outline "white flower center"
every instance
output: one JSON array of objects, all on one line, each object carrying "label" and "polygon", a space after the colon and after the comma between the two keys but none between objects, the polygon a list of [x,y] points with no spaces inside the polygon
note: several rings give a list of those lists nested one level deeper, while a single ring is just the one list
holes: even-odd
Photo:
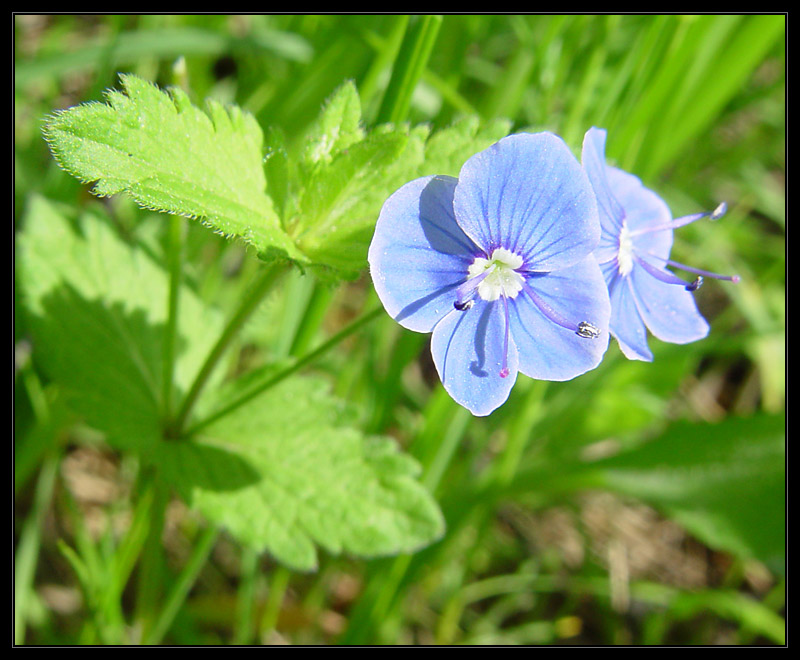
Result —
[{"label": "white flower center", "polygon": [[478,286],[478,293],[483,300],[492,301],[499,299],[501,295],[511,299],[515,298],[522,289],[523,278],[516,270],[522,266],[523,262],[522,257],[504,248],[497,248],[492,253],[489,260],[478,256],[468,268],[469,279],[473,278],[488,272]]},{"label": "white flower center", "polygon": [[618,267],[618,271],[620,275],[625,276],[631,272],[633,265],[633,241],[629,229],[624,221],[619,237],[619,248],[617,257]]}]

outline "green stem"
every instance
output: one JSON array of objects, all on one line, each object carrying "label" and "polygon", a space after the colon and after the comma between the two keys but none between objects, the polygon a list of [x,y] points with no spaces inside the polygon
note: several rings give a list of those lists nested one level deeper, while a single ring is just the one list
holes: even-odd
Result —
[{"label": "green stem", "polygon": [[222,334],[210,352],[189,391],[174,422],[169,429],[171,437],[180,437],[186,422],[192,409],[218,362],[230,343],[259,304],[284,266],[280,264],[273,264],[263,270],[256,280],[247,296],[243,300],[239,308],[229,321]]},{"label": "green stem", "polygon": [[325,353],[364,325],[376,318],[383,312],[383,308],[379,307],[361,317],[347,326],[316,349],[307,354],[288,367],[270,377],[262,383],[255,386],[223,408],[197,423],[186,431],[185,435],[189,436],[232,412],[272,387],[276,385]]},{"label": "green stem", "polygon": [[396,58],[410,19],[410,15],[396,15],[393,20],[389,35],[384,39],[373,33],[369,32],[364,35],[365,39],[377,54],[372,60],[370,67],[359,86],[359,94],[363,104],[366,108],[378,90],[378,85],[381,75],[391,64]]},{"label": "green stem", "polygon": [[395,62],[391,77],[380,108],[377,119],[378,123],[398,123],[406,120],[410,109],[412,94],[426,67],[434,46],[442,21],[442,15],[427,15],[418,17],[406,34]]},{"label": "green stem", "polygon": [[153,628],[143,641],[144,644],[159,644],[168,631],[181,607],[185,601],[192,587],[208,557],[218,536],[218,530],[213,526],[208,526],[201,534],[200,538],[196,543],[190,557],[169,594],[165,605]]},{"label": "green stem", "polygon": [[254,607],[256,579],[258,575],[258,552],[249,546],[243,546],[242,553],[240,575],[240,584],[237,596],[237,610],[236,625],[232,644],[239,645],[246,645],[252,642],[254,635]]},{"label": "green stem", "polygon": [[58,459],[55,454],[46,458],[42,466],[36,485],[32,511],[25,521],[15,555],[14,598],[15,602],[14,615],[14,644],[23,644],[25,635],[25,621],[28,610],[29,596],[33,591],[33,581],[41,543],[41,528],[45,513],[50,503],[56,479]]},{"label": "green stem", "polygon": [[183,235],[184,221],[180,216],[171,215],[169,219],[167,256],[168,261],[169,283],[168,311],[164,347],[162,378],[162,394],[164,417],[170,420],[172,413],[173,372],[174,371],[177,322],[182,269]]},{"label": "green stem", "polygon": [[262,622],[263,635],[267,635],[276,628],[281,608],[291,575],[290,571],[286,568],[279,565],[274,570],[268,594],[268,598]]},{"label": "green stem", "polygon": [[169,496],[167,487],[151,469],[141,469],[136,490],[140,493],[139,506],[145,507],[149,510],[143,535],[142,545],[137,574],[137,586],[134,618],[138,623],[143,639],[150,633],[154,624],[153,616],[162,591],[164,564],[162,538],[165,520],[165,514]]}]

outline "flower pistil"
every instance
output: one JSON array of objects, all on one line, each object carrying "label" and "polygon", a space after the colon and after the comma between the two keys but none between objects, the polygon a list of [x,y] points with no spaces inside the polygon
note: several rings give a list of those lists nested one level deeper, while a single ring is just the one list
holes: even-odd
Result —
[{"label": "flower pistil", "polygon": [[510,321],[508,300],[516,298],[522,290],[526,294],[546,318],[581,337],[594,339],[600,336],[600,331],[593,323],[582,321],[576,324],[560,315],[536,292],[526,280],[525,274],[536,276],[534,272],[522,271],[523,261],[522,257],[504,248],[495,248],[489,259],[482,257],[476,257],[468,269],[468,279],[456,290],[455,310],[466,311],[474,305],[474,297],[476,292],[481,299],[490,302],[502,299],[505,327],[503,362],[499,374],[503,379],[509,375],[507,363],[509,331]]}]

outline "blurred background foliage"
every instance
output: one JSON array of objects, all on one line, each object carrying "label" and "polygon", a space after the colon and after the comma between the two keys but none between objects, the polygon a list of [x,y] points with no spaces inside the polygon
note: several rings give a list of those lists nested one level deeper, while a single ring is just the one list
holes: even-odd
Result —
[{"label": "blurred background foliage", "polygon": [[[699,222],[677,231],[673,254],[683,263],[742,276],[739,285],[709,281],[696,298],[712,329],[708,339],[681,347],[652,341],[654,364],[627,362],[613,342],[601,367],[570,383],[542,383],[521,377],[507,404],[487,419],[474,419],[445,395],[430,361],[426,336],[409,333],[384,316],[315,365],[350,404],[364,432],[390,434],[423,465],[423,480],[441,504],[449,528],[443,540],[416,554],[372,561],[325,557],[315,574],[296,574],[220,536],[175,609],[162,639],[168,643],[537,644],[783,644],[785,621],[785,17],[781,15],[445,16],[438,20],[392,15],[250,16],[18,15],[14,16],[14,223],[19,230],[31,192],[73,209],[99,204],[81,184],[56,166],[41,135],[42,118],[53,110],[103,98],[103,89],[118,86],[118,72],[131,72],[164,86],[184,80],[197,103],[207,96],[248,109],[265,129],[276,126],[296,153],[320,106],[344,80],[356,81],[368,125],[394,119],[397,71],[412,72],[406,118],[439,129],[466,115],[509,119],[514,131],[554,130],[579,154],[583,133],[593,125],[608,129],[607,157],[663,196],[677,217],[728,202],[730,213],[717,223]],[[48,645],[129,641],[153,599],[135,598],[138,556],[124,540],[148,520],[131,520],[135,463],[109,449],[65,408],[56,388],[38,370],[15,283],[15,642]],[[350,319],[377,304],[368,276],[336,288],[290,272],[249,324],[235,358],[240,369],[304,354]],[[192,284],[207,303],[229,311],[257,265],[244,248],[190,223],[186,261]],[[166,510],[160,571],[165,586],[180,580],[192,546],[202,541],[198,520],[176,500]],[[160,241],[166,222],[121,197],[102,202],[122,234]],[[119,604],[99,602],[69,556],[73,546],[92,561],[93,575],[119,581]]]}]

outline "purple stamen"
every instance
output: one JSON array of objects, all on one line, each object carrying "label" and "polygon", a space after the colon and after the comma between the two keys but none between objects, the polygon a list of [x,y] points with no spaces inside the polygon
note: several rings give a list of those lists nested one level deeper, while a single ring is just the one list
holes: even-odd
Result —
[{"label": "purple stamen", "polygon": [[509,324],[510,326],[508,303],[507,297],[504,293],[502,297],[504,309],[505,325],[504,343],[502,368],[499,373],[500,378],[506,378],[509,374],[509,369],[507,365],[507,361],[509,341]]},{"label": "purple stamen", "polygon": [[709,217],[713,221],[717,220],[723,216],[727,210],[727,204],[723,201],[712,211],[692,214],[675,219],[670,222],[651,226],[643,228],[630,232],[630,236],[634,236],[666,230],[676,229],[685,226],[705,217]]},{"label": "purple stamen", "polygon": [[[634,253],[633,257],[635,261],[651,275],[657,279],[668,284],[675,284],[683,286],[687,288],[687,290],[694,290],[700,286],[698,282],[688,283],[668,271],[662,270],[651,264]],[[693,289],[689,289],[690,285],[694,287]]]},{"label": "purple stamen", "polygon": [[724,275],[711,272],[690,267],[675,261],[657,256],[649,253],[652,256],[662,261],[666,264],[684,271],[695,274],[702,277],[708,277],[715,279],[730,281],[737,284],[741,278],[737,275]]},{"label": "purple stamen", "polygon": [[472,307],[474,303],[472,299],[476,290],[480,284],[493,269],[487,269],[486,271],[474,277],[468,279],[456,289],[456,299],[454,303],[455,310],[464,311]]},{"label": "purple stamen", "polygon": [[525,292],[531,299],[540,311],[550,320],[560,326],[571,331],[584,338],[595,338],[599,336],[600,332],[598,328],[589,322],[583,321],[576,325],[563,317],[538,295],[534,290],[527,282],[523,280],[522,287]]}]

